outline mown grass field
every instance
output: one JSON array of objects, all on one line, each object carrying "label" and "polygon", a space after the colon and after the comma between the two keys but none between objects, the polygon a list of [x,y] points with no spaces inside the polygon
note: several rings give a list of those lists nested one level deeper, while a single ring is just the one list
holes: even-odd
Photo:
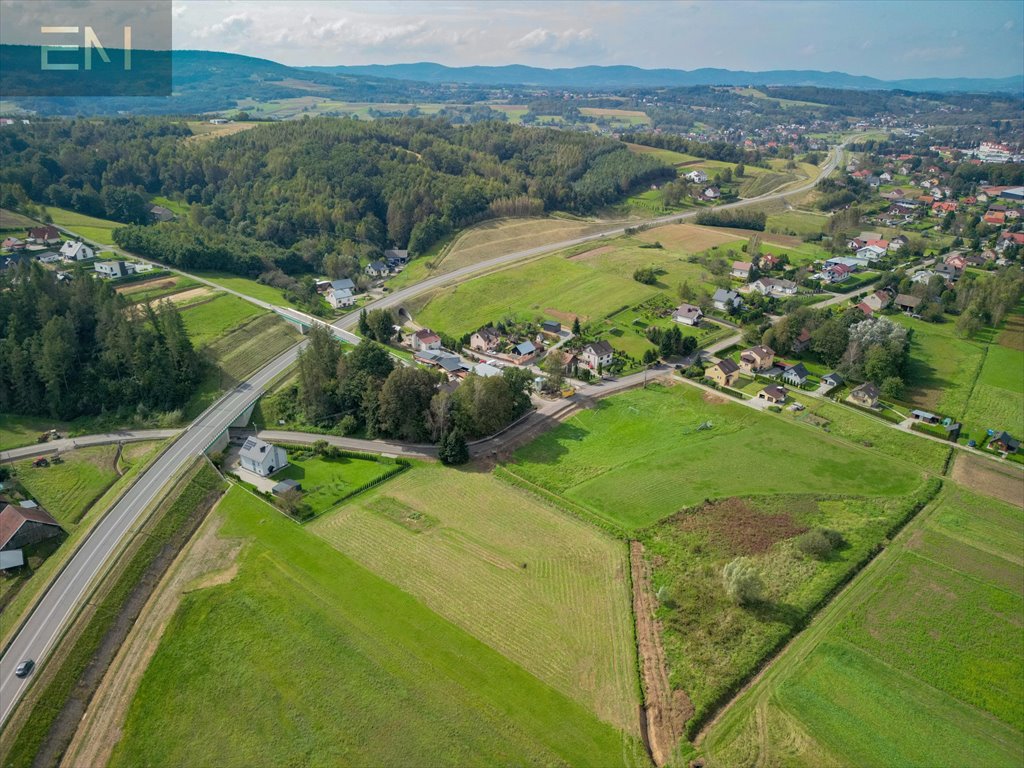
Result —
[{"label": "mown grass field", "polygon": [[67,434],[68,423],[44,417],[9,414],[0,414],[0,450],[6,450],[19,447],[36,444],[39,436],[51,429],[56,429],[63,435]]},{"label": "mown grass field", "polygon": [[502,482],[489,473],[451,470],[435,465],[419,465],[398,478],[354,500],[308,527],[365,567],[421,600],[424,604],[544,681],[626,732],[636,733],[638,700],[625,546],[586,524],[548,506],[533,495]]},{"label": "mown grass field", "polygon": [[17,230],[26,229],[36,226],[37,222],[29,217],[7,209],[0,208],[0,230]]},{"label": "mown grass field", "polygon": [[762,679],[709,731],[705,746],[710,766],[797,765],[1017,766],[1024,762],[1024,656],[1019,631],[1024,619],[1024,514],[1021,509],[950,486],[907,532],[824,613],[820,621],[790,646]]},{"label": "mown grass field", "polygon": [[203,346],[222,336],[228,331],[239,326],[246,321],[259,315],[266,314],[266,311],[236,296],[230,295],[221,295],[207,302],[187,308],[182,314],[185,326],[193,345],[198,348]]},{"label": "mown grass field", "polygon": [[958,419],[963,416],[971,396],[971,391],[986,353],[985,345],[960,338],[954,333],[954,322],[930,323],[900,314],[892,316],[893,320],[913,330],[907,379],[908,386],[904,399],[915,406]]},{"label": "mown grass field", "polygon": [[315,515],[321,514],[336,507],[348,493],[380,477],[393,468],[393,464],[352,457],[331,458],[312,455],[307,457],[305,452],[291,447],[288,451],[290,465],[274,474],[274,480],[294,479],[301,483],[304,501]]},{"label": "mown grass field", "polygon": [[225,520],[221,535],[245,540],[237,574],[229,583],[189,593],[172,619],[133,700],[110,766],[248,765],[395,765],[414,761],[434,765],[555,764],[594,765],[644,764],[642,750],[635,741],[424,606],[421,602],[358,565],[305,528],[299,527],[261,500],[235,486],[218,507]]},{"label": "mown grass field", "polygon": [[1018,439],[1024,438],[1024,375],[1024,352],[997,343],[989,346],[981,371],[970,397],[963,420],[965,434],[981,442],[985,439],[987,429],[1006,431]]},{"label": "mown grass field", "polygon": [[148,302],[174,296],[176,294],[199,287],[200,283],[186,276],[173,274],[159,277],[149,280],[126,284],[114,289],[132,303]]},{"label": "mown grass field", "polygon": [[47,205],[46,209],[55,225],[67,228],[86,239],[102,245],[114,245],[112,233],[114,229],[125,225],[121,223],[89,216],[68,210]]},{"label": "mown grass field", "polygon": [[[596,517],[632,532],[703,500],[739,495],[819,492],[824,489],[837,494],[889,495],[907,493],[917,485],[920,473],[908,465],[892,461],[877,452],[862,450],[732,402],[709,402],[703,392],[682,384],[667,388],[657,387],[629,392],[601,401],[595,408],[584,411],[516,452],[509,470],[587,509]],[[712,429],[698,430],[705,421],[714,424]]]},{"label": "mown grass field", "polygon": [[63,525],[71,526],[79,522],[85,512],[114,482],[119,476],[115,463],[117,445],[105,445],[76,449],[63,454],[61,463],[43,467],[33,467],[31,458],[14,464],[18,479],[28,492],[56,519]]},{"label": "mown grass field", "polygon": [[198,277],[205,279],[230,290],[276,305],[294,308],[299,308],[298,305],[285,298],[284,291],[278,288],[260,283],[256,280],[242,277],[224,272],[209,271],[205,272],[192,272]]}]

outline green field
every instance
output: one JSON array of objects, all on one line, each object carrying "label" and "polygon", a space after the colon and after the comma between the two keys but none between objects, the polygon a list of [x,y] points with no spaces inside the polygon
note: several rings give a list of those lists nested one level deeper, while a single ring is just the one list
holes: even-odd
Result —
[{"label": "green field", "polygon": [[12,414],[0,414],[0,450],[6,450],[19,447],[36,444],[39,436],[43,433],[55,428],[63,435],[67,434],[68,423],[45,417],[35,416],[24,416]]},{"label": "green field", "polygon": [[206,302],[186,308],[182,314],[186,329],[194,346],[201,347],[224,335],[228,331],[241,325],[247,320],[266,313],[266,311],[236,296],[230,295],[219,295]]},{"label": "green field", "polygon": [[394,765],[415,762],[433,765],[612,765],[645,763],[639,744],[433,612],[417,600],[369,572],[256,497],[235,486],[225,497],[217,512],[226,519],[221,535],[245,540],[237,574],[229,583],[188,593],[166,630],[133,700],[110,766],[249,765]]},{"label": "green field", "polygon": [[70,527],[79,522],[82,516],[119,476],[115,464],[117,445],[104,445],[77,449],[63,454],[61,463],[43,467],[33,467],[31,459],[14,463],[17,478],[34,499],[63,525]]},{"label": "green field", "polygon": [[[585,508],[600,519],[632,532],[705,499],[738,495],[819,492],[877,495],[905,494],[917,485],[920,474],[908,465],[891,461],[876,452],[863,450],[731,402],[711,403],[694,387],[679,385],[669,388],[655,387],[614,396],[579,414],[516,452],[511,471]],[[714,428],[701,431],[697,428],[709,420]]]},{"label": "green field", "polygon": [[89,216],[56,207],[48,206],[44,209],[49,213],[54,224],[72,231],[86,239],[102,245],[114,245],[112,233],[114,229],[125,226],[121,223]]},{"label": "green field", "polygon": [[709,732],[705,745],[709,766],[797,765],[1018,766],[1024,761],[1024,658],[1019,632],[1024,619],[1024,516],[1021,509],[975,495],[952,485],[823,615],[820,621],[790,646],[768,672]]},{"label": "green field", "polygon": [[373,572],[421,600],[424,604],[566,695],[573,698],[624,731],[636,733],[638,703],[625,546],[585,524],[550,507],[532,495],[504,483],[486,472],[456,471],[436,465],[421,465],[312,524],[310,529]]},{"label": "green field", "polygon": [[189,204],[161,196],[157,196],[152,198],[150,202],[155,205],[160,205],[172,211],[177,216],[187,216],[189,212]]},{"label": "green field", "polygon": [[202,284],[186,276],[170,274],[134,284],[127,284],[116,291],[122,295],[131,303],[149,302],[171,296],[197,287]]},{"label": "green field", "polygon": [[292,447],[289,452],[289,465],[274,475],[274,480],[293,479],[302,484],[303,500],[314,514],[318,515],[334,508],[348,495],[360,487],[380,477],[394,468],[393,464],[367,459],[348,457],[331,458],[315,455]]},{"label": "green field", "polygon": [[260,283],[255,280],[223,272],[208,271],[206,272],[191,272],[196,276],[210,281],[227,289],[276,305],[294,308],[299,308],[299,306],[285,298],[284,291],[278,288]]},{"label": "green field", "polygon": [[627,143],[627,147],[632,151],[638,154],[648,154],[671,165],[677,165],[688,164],[702,160],[699,157],[666,149],[651,147],[645,145],[631,144]]},{"label": "green field", "polygon": [[985,438],[986,430],[1006,431],[1018,439],[1024,438],[1024,375],[1024,352],[998,344],[990,344],[980,374],[971,394],[963,420],[965,434],[981,442]]},{"label": "green field", "polygon": [[0,230],[25,230],[36,226],[37,222],[29,217],[7,209],[0,208]]}]

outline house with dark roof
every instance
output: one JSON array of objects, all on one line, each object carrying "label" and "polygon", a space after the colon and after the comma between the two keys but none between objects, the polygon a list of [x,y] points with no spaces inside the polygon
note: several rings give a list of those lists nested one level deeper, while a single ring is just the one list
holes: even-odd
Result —
[{"label": "house with dark roof", "polygon": [[174,213],[169,209],[163,206],[157,205],[152,205],[149,210],[149,214],[153,221],[160,222],[173,220],[175,217]]},{"label": "house with dark roof", "polygon": [[59,231],[53,225],[47,225],[33,228],[28,230],[27,240],[34,243],[48,245],[59,243],[61,239]]},{"label": "house with dark roof", "polygon": [[797,363],[786,368],[782,374],[781,378],[785,381],[795,386],[801,386],[807,382],[810,374],[803,363]]},{"label": "house with dark roof", "polygon": [[921,303],[921,299],[915,296],[906,294],[898,294],[894,300],[894,304],[897,309],[903,312],[908,313],[916,312]]},{"label": "house with dark roof", "polygon": [[880,391],[877,385],[871,382],[865,382],[852,390],[849,396],[851,402],[864,407],[873,408],[877,408]]},{"label": "house with dark roof", "polygon": [[706,370],[704,376],[721,386],[733,387],[740,374],[739,366],[732,360],[725,358],[720,361]]},{"label": "house with dark roof", "polygon": [[476,351],[487,352],[492,352],[499,346],[501,339],[499,332],[493,326],[486,326],[473,333],[470,340],[470,348]]},{"label": "house with dark roof", "polygon": [[58,522],[44,510],[37,506],[29,506],[6,503],[0,511],[0,550],[15,550],[62,534],[63,530]]},{"label": "house with dark roof", "polygon": [[821,387],[830,390],[842,385],[844,381],[842,377],[837,373],[833,372],[828,374],[827,374],[821,378]]},{"label": "house with dark roof", "polygon": [[1020,446],[1020,441],[1012,437],[1004,431],[997,434],[989,441],[988,446],[989,450],[996,450],[1007,453],[1016,453]]},{"label": "house with dark roof", "polygon": [[365,269],[366,274],[372,277],[377,278],[384,277],[390,274],[391,270],[385,262],[378,260],[376,260],[369,263]]},{"label": "house with dark roof", "polygon": [[586,345],[580,353],[580,364],[595,372],[599,367],[604,368],[611,364],[614,351],[610,343],[604,340],[600,340]]},{"label": "house with dark roof", "polygon": [[762,390],[757,394],[758,399],[765,400],[772,404],[784,404],[788,396],[788,391],[783,387],[775,385],[769,385]]}]

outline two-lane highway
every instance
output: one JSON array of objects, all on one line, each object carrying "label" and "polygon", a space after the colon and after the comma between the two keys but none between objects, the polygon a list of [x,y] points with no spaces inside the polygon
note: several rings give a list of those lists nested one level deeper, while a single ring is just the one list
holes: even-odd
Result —
[{"label": "two-lane highway", "polygon": [[271,381],[293,363],[300,348],[298,344],[225,396],[198,418],[156,462],[139,477],[135,484],[95,527],[45,593],[0,659],[0,727],[7,720],[32,678],[17,678],[13,672],[20,660],[33,659],[41,666],[49,654],[109,557],[115,552],[148,507],[159,498],[167,482],[193,458],[201,454],[262,391]]}]

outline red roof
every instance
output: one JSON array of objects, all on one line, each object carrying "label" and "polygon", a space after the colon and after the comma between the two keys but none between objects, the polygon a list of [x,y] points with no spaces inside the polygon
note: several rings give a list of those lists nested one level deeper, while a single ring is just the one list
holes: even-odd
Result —
[{"label": "red roof", "polygon": [[873,314],[872,308],[862,301],[861,303],[857,304],[857,308],[861,310],[865,315],[870,316]]},{"label": "red roof", "polygon": [[1000,211],[995,212],[988,212],[983,217],[983,222],[991,224],[1004,224],[1006,217],[1005,213]]},{"label": "red roof", "polygon": [[28,508],[17,506],[13,504],[7,504],[0,513],[0,549],[4,548],[25,522],[33,522],[60,527],[58,522],[41,508]]},{"label": "red roof", "polygon": [[1003,240],[1010,240],[1018,245],[1024,245],[1024,233],[1016,232],[1003,232],[999,238]]}]

